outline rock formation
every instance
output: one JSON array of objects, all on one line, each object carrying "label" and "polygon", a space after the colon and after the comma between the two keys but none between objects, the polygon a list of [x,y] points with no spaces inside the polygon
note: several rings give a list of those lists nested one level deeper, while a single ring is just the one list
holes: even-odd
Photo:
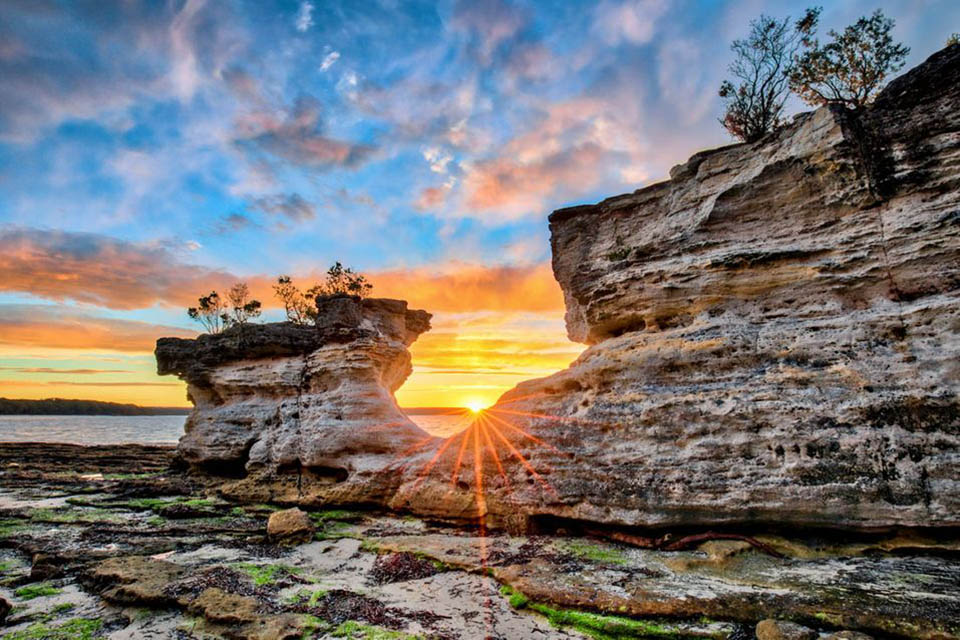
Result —
[{"label": "rock formation", "polygon": [[[160,373],[175,373],[187,381],[195,407],[178,450],[189,464],[219,471],[244,470],[249,476],[223,490],[227,495],[301,503],[376,503],[450,520],[486,519],[487,523],[519,529],[597,527],[636,539],[639,528],[713,527],[719,525],[879,529],[895,527],[960,527],[960,48],[954,45],[893,82],[862,113],[829,106],[797,116],[792,124],[760,141],[702,152],[671,171],[671,180],[593,205],[561,209],[550,216],[554,273],[565,294],[569,337],[591,345],[567,371],[517,386],[464,432],[445,441],[429,438],[398,411],[391,394],[411,371],[407,347],[428,325],[429,316],[398,301],[337,299],[322,301],[317,326],[254,325],[195,340],[162,339],[156,348]],[[652,537],[649,544],[669,549],[667,538]]]},{"label": "rock formation", "polygon": [[[702,152],[671,171],[671,180],[596,204],[559,210],[550,215],[554,273],[565,294],[568,336],[591,345],[569,369],[547,378],[524,383],[502,397],[475,433],[466,433],[430,462],[431,480],[411,479],[394,502],[419,511],[485,512],[493,520],[520,520],[519,525],[568,521],[637,527],[711,526],[721,524],[875,528],[896,526],[949,528],[960,523],[960,49],[954,45],[890,84],[869,109],[859,114],[836,107],[822,107],[760,141]],[[451,470],[460,487],[453,498],[438,499],[451,488]],[[482,457],[460,453],[480,446]]]},{"label": "rock formation", "polygon": [[390,479],[370,478],[408,448],[431,438],[400,412],[392,394],[412,372],[408,347],[429,325],[430,313],[408,310],[406,301],[338,296],[318,299],[317,326],[283,323],[238,325],[216,335],[202,335],[196,339],[163,338],[158,341],[156,351],[159,374],[176,374],[188,383],[188,397],[194,405],[177,451],[187,464],[221,475],[247,476],[233,490],[240,493],[261,492],[266,496],[306,502],[313,498],[358,502],[377,501],[379,495],[390,491]]}]

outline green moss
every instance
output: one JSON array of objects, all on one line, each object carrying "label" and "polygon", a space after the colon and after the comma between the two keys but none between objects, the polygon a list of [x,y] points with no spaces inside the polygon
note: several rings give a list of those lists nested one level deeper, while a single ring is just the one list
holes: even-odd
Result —
[{"label": "green moss", "polygon": [[0,575],[8,573],[14,572],[22,567],[20,563],[10,560],[0,561]]},{"label": "green moss", "polygon": [[102,509],[63,509],[35,508],[29,510],[29,517],[31,521],[36,522],[75,524],[90,524],[106,522],[111,523],[120,523],[122,519],[106,510]]},{"label": "green moss", "polygon": [[175,501],[183,505],[195,508],[203,508],[216,506],[213,500],[204,498],[198,499],[184,499]]},{"label": "green moss", "polygon": [[109,473],[103,474],[104,479],[115,480],[120,480],[137,479],[155,477],[161,475],[161,472],[145,472],[141,473]]},{"label": "green moss", "polygon": [[300,589],[300,590],[288,597],[287,601],[291,604],[297,605],[304,604],[310,607],[316,606],[320,600],[328,593],[327,590],[319,589],[320,590]]},{"label": "green moss", "polygon": [[372,539],[363,539],[360,546],[360,550],[367,552],[379,553],[380,549],[380,545]]},{"label": "green moss", "polygon": [[252,506],[251,509],[265,511],[273,512],[278,511],[284,509],[281,506],[264,503],[260,503]]},{"label": "green moss", "polygon": [[42,622],[32,624],[24,630],[12,632],[4,636],[4,640],[92,640],[102,626],[102,621],[98,619],[82,618],[76,618],[59,625],[51,625]]},{"label": "green moss", "polygon": [[353,511],[332,509],[328,510],[313,512],[309,513],[309,517],[319,525],[331,520],[348,521],[356,521],[363,517],[362,513]]},{"label": "green moss", "polygon": [[681,638],[682,634],[670,626],[649,620],[639,620],[627,617],[553,608],[545,604],[533,602],[524,594],[504,584],[500,589],[500,594],[507,598],[511,606],[516,609],[526,608],[544,615],[552,625],[558,628],[571,627],[596,640],[626,640],[636,638],[649,638],[672,639]]},{"label": "green moss", "polygon": [[595,640],[625,640],[631,638],[678,638],[682,636],[674,628],[652,621],[635,619],[619,616],[606,615],[570,610],[556,609],[540,603],[528,603],[526,607],[545,616],[553,626],[560,628],[569,626],[574,628]]},{"label": "green moss", "polygon": [[516,609],[521,609],[527,606],[531,600],[523,593],[513,589],[506,585],[500,587],[500,594],[507,598],[511,606]]},{"label": "green moss", "polygon": [[58,615],[71,611],[77,606],[73,603],[62,603],[57,605],[51,609],[51,613]]},{"label": "green moss", "polygon": [[627,563],[627,557],[621,552],[615,549],[609,547],[587,542],[577,541],[571,541],[564,544],[564,549],[579,559],[586,560],[599,564],[609,564],[622,565]]},{"label": "green moss", "polygon": [[363,539],[359,534],[346,530],[350,525],[350,523],[337,520],[328,520],[324,521],[320,521],[320,529],[315,535],[315,539],[320,540],[336,540],[344,538]]},{"label": "green moss", "polygon": [[30,600],[39,597],[45,597],[59,594],[62,590],[54,586],[48,582],[43,582],[33,585],[29,585],[18,588],[14,592],[15,596],[23,600]]},{"label": "green moss", "polygon": [[0,520],[0,539],[10,537],[23,531],[26,527],[21,521],[8,519],[6,520]]},{"label": "green moss", "polygon": [[177,499],[159,498],[140,498],[129,500],[118,504],[117,506],[125,507],[142,510],[158,510],[162,508],[175,503]]},{"label": "green moss", "polygon": [[317,633],[330,630],[332,625],[321,618],[307,614],[301,617],[301,624],[303,631],[301,636],[301,640],[309,640],[316,637]]},{"label": "green moss", "polygon": [[257,565],[250,563],[239,563],[232,566],[236,569],[246,574],[256,586],[265,586],[274,584],[287,575],[298,575],[301,571],[296,568],[281,564],[263,565]]},{"label": "green moss", "polygon": [[814,617],[818,620],[829,625],[836,626],[843,626],[843,618],[840,616],[835,614],[831,614],[824,612],[814,612]]},{"label": "green moss", "polygon": [[355,621],[345,621],[330,633],[334,637],[355,640],[422,640],[422,636],[416,636],[375,626],[363,624]]},{"label": "green moss", "polygon": [[205,498],[191,498],[183,496],[172,498],[138,498],[115,503],[111,503],[111,506],[136,510],[147,510],[158,512],[165,508],[176,504],[180,504],[195,508],[202,508],[211,507],[216,504],[213,500]]}]

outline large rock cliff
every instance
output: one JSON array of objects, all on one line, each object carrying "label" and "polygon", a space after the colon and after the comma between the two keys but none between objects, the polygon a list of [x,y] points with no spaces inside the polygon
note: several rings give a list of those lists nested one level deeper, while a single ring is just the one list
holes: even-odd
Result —
[{"label": "large rock cliff", "polygon": [[398,409],[393,394],[412,372],[408,346],[430,326],[428,312],[408,310],[406,301],[338,296],[319,299],[316,326],[283,323],[239,325],[215,335],[202,335],[196,339],[162,338],[155,348],[159,374],[176,374],[188,383],[188,397],[194,405],[178,448],[181,458],[194,467],[222,475],[247,476],[233,488],[237,492],[260,491],[264,496],[297,500],[332,500],[378,502],[390,489],[390,482],[374,476],[411,446],[431,440]]},{"label": "large rock cliff", "polygon": [[830,106],[798,116],[792,124],[756,143],[702,152],[671,171],[671,180],[593,205],[558,210],[550,218],[554,273],[565,294],[569,337],[591,345],[569,369],[544,379],[526,382],[504,396],[475,427],[422,462],[431,478],[408,481],[395,502],[425,512],[486,513],[489,519],[531,523],[574,521],[638,527],[733,524],[834,527],[948,527],[960,525],[960,46],[954,45],[890,84],[871,108],[859,114]]},{"label": "large rock cliff", "polygon": [[195,407],[178,450],[195,467],[247,475],[222,491],[235,497],[306,504],[374,503],[450,520],[474,520],[521,529],[591,527],[679,529],[711,526],[944,529],[960,526],[960,48],[952,46],[890,84],[870,108],[858,113],[830,106],[797,116],[792,124],[754,144],[730,146],[701,153],[671,171],[671,180],[599,203],[555,211],[550,220],[554,272],[565,294],[569,337],[592,345],[566,371],[517,386],[462,433],[444,441],[428,437],[401,413],[391,395],[411,371],[407,347],[428,325],[429,315],[398,301],[338,299],[322,301],[317,326],[254,325],[192,340],[162,339],[156,348],[160,372],[185,378]]}]

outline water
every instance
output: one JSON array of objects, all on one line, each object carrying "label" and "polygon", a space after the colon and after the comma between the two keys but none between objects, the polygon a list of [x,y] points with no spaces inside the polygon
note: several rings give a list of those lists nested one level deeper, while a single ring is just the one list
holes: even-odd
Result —
[{"label": "water", "polygon": [[[119,444],[128,443],[151,444],[175,444],[182,435],[186,415],[158,416],[19,416],[0,416],[0,442],[50,442],[84,444]],[[469,425],[469,418],[462,413],[457,415],[410,415],[413,421],[430,434],[445,437],[455,434]]]},{"label": "water", "polygon": [[462,431],[469,426],[472,420],[472,414],[462,412],[453,415],[437,414],[418,414],[414,413],[408,414],[409,418],[422,429],[432,435],[446,438]]},{"label": "water", "polygon": [[143,416],[44,416],[19,415],[15,416],[0,416],[0,441],[11,442],[48,442],[86,444],[117,444],[130,443],[153,444],[175,444],[183,433],[186,415]]}]

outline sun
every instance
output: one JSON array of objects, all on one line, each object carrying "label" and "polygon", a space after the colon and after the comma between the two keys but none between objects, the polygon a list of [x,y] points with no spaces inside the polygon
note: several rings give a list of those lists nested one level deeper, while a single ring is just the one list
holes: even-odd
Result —
[{"label": "sun", "polygon": [[466,402],[465,407],[474,414],[478,414],[486,408],[484,401],[473,399]]}]

